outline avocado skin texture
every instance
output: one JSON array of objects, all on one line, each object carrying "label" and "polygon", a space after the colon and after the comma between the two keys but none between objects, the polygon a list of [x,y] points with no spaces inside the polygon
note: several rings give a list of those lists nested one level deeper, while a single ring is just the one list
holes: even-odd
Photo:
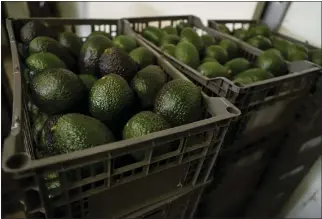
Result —
[{"label": "avocado skin texture", "polygon": [[177,45],[180,40],[180,38],[176,35],[166,35],[162,38],[161,42],[161,46],[165,44],[170,44]]},{"label": "avocado skin texture", "polygon": [[55,55],[63,61],[64,61],[69,70],[76,72],[77,68],[76,64],[76,60],[67,49],[54,39],[49,37],[40,36],[35,38],[30,42],[29,47],[29,53],[30,55],[35,53],[44,52],[49,52]]},{"label": "avocado skin texture", "polygon": [[31,93],[34,101],[41,111],[50,114],[54,114],[66,112],[72,109],[82,98],[84,94],[85,88],[82,82],[78,76],[72,72],[68,70],[60,68],[54,69],[48,69],[38,74],[32,79],[31,86]]},{"label": "avocado skin texture", "polygon": [[207,35],[203,35],[201,36],[201,40],[202,40],[205,47],[212,46],[210,45],[215,45],[216,43],[216,41],[213,36],[212,38],[211,36],[206,34]]},{"label": "avocado skin texture", "polygon": [[228,54],[228,58],[231,59],[237,56],[238,56],[238,49],[239,49],[236,43],[228,39],[224,39],[220,41],[219,46],[220,46],[226,50]]},{"label": "avocado skin texture", "polygon": [[216,45],[212,45],[212,46],[207,47],[206,52],[206,57],[211,57],[215,59],[221,64],[223,64],[228,61],[228,55],[227,51],[220,46]]},{"label": "avocado skin texture", "polygon": [[287,58],[288,50],[292,45],[293,44],[285,40],[278,37],[274,37],[276,36],[272,37],[272,43],[273,47],[280,51],[283,56],[286,59]]},{"label": "avocado skin texture", "polygon": [[83,44],[81,39],[75,34],[71,32],[64,32],[59,34],[59,41],[61,45],[62,45],[70,51],[73,56],[77,58],[79,57],[81,48]]},{"label": "avocado skin texture", "polygon": [[129,86],[126,80],[120,76],[115,74],[110,74],[100,79],[95,83],[90,92],[89,99],[89,109],[92,116],[108,124],[113,121],[117,120],[117,118],[122,116],[122,112],[132,105],[134,98],[133,92]]},{"label": "avocado skin texture", "polygon": [[166,82],[166,76],[162,69],[158,66],[154,65],[149,65],[138,72],[133,79],[131,83],[131,86],[134,91],[140,100],[141,105],[144,109],[145,108],[153,107],[155,97],[157,93],[162,87]]},{"label": "avocado skin texture", "polygon": [[199,66],[197,70],[203,75],[209,78],[222,77],[230,78],[230,73],[229,69],[223,66],[217,62],[206,62]]},{"label": "avocado skin texture", "polygon": [[122,49],[127,52],[127,53],[131,51],[137,47],[136,41],[129,37],[130,36],[122,35],[118,35],[120,36],[116,36],[113,40],[113,44],[118,48]]},{"label": "avocado skin texture", "polygon": [[147,49],[143,47],[138,47],[130,52],[129,55],[139,66],[140,70],[141,69],[149,65],[151,65],[155,63],[156,61],[156,59],[154,55]]},{"label": "avocado skin texture", "polygon": [[109,33],[101,31],[95,31],[91,33],[88,37],[88,39],[93,36],[104,36],[110,39],[111,41],[112,39],[112,37]]},{"label": "avocado skin texture", "polygon": [[175,57],[180,61],[195,69],[199,66],[200,62],[199,55],[198,51],[194,45],[188,42],[179,42],[181,43],[177,44],[175,51]]},{"label": "avocado skin texture", "polygon": [[104,76],[110,74],[116,74],[121,76],[128,81],[129,81],[133,78],[137,71],[139,67],[136,63],[126,52],[121,49],[117,48],[109,48],[104,51],[99,60],[99,71],[101,76]]},{"label": "avocado skin texture", "polygon": [[154,112],[166,119],[173,127],[193,122],[200,119],[202,110],[202,104],[201,89],[199,88],[189,81],[181,79],[176,79],[171,81],[164,85],[157,95],[155,101],[154,108]]},{"label": "avocado skin texture", "polygon": [[203,42],[200,37],[192,28],[188,27],[187,27],[183,29],[180,35],[180,42],[188,42],[194,45],[198,51],[199,53],[203,51],[204,46]]},{"label": "avocado skin texture", "polygon": [[249,61],[243,58],[236,58],[227,62],[224,66],[231,70],[231,75],[234,76],[240,73],[241,72],[245,71],[250,68],[250,64]]},{"label": "avocado skin texture", "polygon": [[262,50],[266,50],[270,48],[272,48],[272,44],[270,40],[267,38],[263,36],[259,35],[258,35],[256,36],[255,36],[247,40],[247,44],[248,43],[253,46]]},{"label": "avocado skin texture", "polygon": [[54,129],[52,130],[54,138],[54,149],[57,154],[62,154],[85,149],[113,142],[115,140],[112,133],[103,123],[96,119],[85,115],[74,113],[66,114],[62,116],[58,119]]},{"label": "avocado skin texture", "polygon": [[21,28],[20,33],[20,38],[23,43],[28,44],[35,38],[39,36],[46,36],[50,37],[51,36],[49,31],[48,29],[42,22],[38,21],[29,21]]},{"label": "avocado skin texture", "polygon": [[160,49],[161,49],[162,52],[166,54],[174,57],[175,55],[176,46],[172,44],[163,44]]},{"label": "avocado skin texture", "polygon": [[176,28],[171,26],[167,26],[163,28],[162,27],[162,31],[163,31],[165,35],[174,35],[178,36],[178,33]]},{"label": "avocado skin texture", "polygon": [[233,37],[234,35],[237,39],[238,38],[242,40],[245,40],[247,37],[247,30],[242,28],[238,28],[240,29],[235,29],[233,33]]},{"label": "avocado skin texture", "polygon": [[272,78],[274,77],[271,73],[263,69],[257,68],[252,68],[238,74],[234,77],[234,83],[238,83],[246,85],[252,83]]},{"label": "avocado skin texture", "polygon": [[272,49],[265,50],[265,52],[270,52],[274,53],[278,55],[282,58],[284,59],[284,55],[283,57],[282,52],[275,48],[270,48]]},{"label": "avocado skin texture", "polygon": [[144,38],[150,41],[154,44],[158,46],[160,46],[162,38],[163,38],[164,34],[164,32],[158,28],[150,26],[149,26],[144,29],[142,34]]},{"label": "avocado skin texture", "polygon": [[85,86],[87,91],[89,92],[97,80],[97,78],[92,75],[88,74],[80,74],[79,77],[82,81],[84,85]]},{"label": "avocado skin texture", "polygon": [[105,36],[97,35],[89,38],[83,45],[80,52],[79,63],[80,74],[86,74],[99,75],[99,60],[105,49],[112,47],[113,47],[113,42]]},{"label": "avocado skin texture", "polygon": [[42,52],[38,53],[35,53],[29,56],[25,61],[28,68],[36,73],[38,73],[44,71],[45,69],[56,68],[66,68],[66,66],[64,62],[55,55],[51,53],[47,52]]},{"label": "avocado skin texture", "polygon": [[270,72],[275,76],[279,76],[284,74],[287,73],[287,66],[283,58],[279,55],[273,52],[269,51],[266,51],[259,55],[259,56],[256,61],[255,66],[259,68],[265,69],[265,70]]}]

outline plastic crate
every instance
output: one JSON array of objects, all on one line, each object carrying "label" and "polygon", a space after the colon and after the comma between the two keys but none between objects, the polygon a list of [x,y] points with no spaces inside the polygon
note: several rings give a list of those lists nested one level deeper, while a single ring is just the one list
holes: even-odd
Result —
[{"label": "plastic crate", "polygon": [[[24,67],[22,60],[17,50],[16,34],[23,23],[34,19],[8,19],[7,24],[13,60],[14,78],[13,109],[12,123],[10,136],[6,140],[3,152],[3,167],[5,171],[14,174],[23,194],[23,202],[27,217],[31,218],[36,217],[56,218],[61,217],[79,217],[92,216],[99,212],[101,217],[109,217],[124,209],[160,196],[173,195],[180,192],[182,188],[206,182],[210,179],[209,175],[231,120],[241,112],[224,98],[211,98],[203,94],[203,102],[204,116],[202,120],[129,140],[125,140],[80,151],[39,159],[35,159],[30,129],[30,119],[27,110],[27,96],[26,85],[21,73]],[[127,34],[135,37],[134,33],[129,29],[124,28],[119,20],[93,20],[77,19],[37,18],[51,25],[67,26],[72,32],[83,26],[90,27],[91,31],[96,30],[111,32],[114,37],[117,33]],[[179,72],[157,53],[152,50],[151,51],[157,58],[158,64],[167,74],[169,80],[176,78],[188,79]],[[139,162],[129,161],[126,156],[136,151],[141,151],[145,153],[145,159]],[[158,147],[175,146],[175,150],[165,154],[154,154]],[[148,48],[145,43],[137,39],[138,44]]]},{"label": "plastic crate", "polygon": [[145,27],[149,26],[163,27],[169,25],[175,25],[182,21],[188,22],[200,35],[207,33],[219,40],[224,39],[230,39],[238,44],[241,56],[253,63],[261,51],[231,36],[219,32],[204,26],[198,17],[189,15],[185,16],[157,17],[131,18],[127,18],[125,24],[131,26],[134,31],[138,33],[138,37],[147,43],[152,48],[161,54],[190,79],[195,83],[203,87],[203,91],[210,96],[218,96],[225,97],[234,104],[242,111],[242,115],[232,124],[225,141],[225,146],[234,144],[243,145],[255,142],[264,137],[277,130],[283,130],[283,127],[292,121],[297,108],[305,99],[309,91],[313,86],[320,73],[320,69],[309,62],[303,61],[288,63],[289,74],[263,81],[258,82],[244,86],[235,85],[232,81],[221,77],[210,79],[201,75],[195,70],[184,64],[173,57],[163,53],[157,46],[145,39],[140,34]]}]

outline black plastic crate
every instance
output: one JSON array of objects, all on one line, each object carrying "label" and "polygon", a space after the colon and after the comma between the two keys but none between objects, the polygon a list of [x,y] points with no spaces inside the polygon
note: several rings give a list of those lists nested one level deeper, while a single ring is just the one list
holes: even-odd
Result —
[{"label": "black plastic crate", "polygon": [[229,35],[225,34],[204,26],[199,18],[195,16],[187,15],[185,16],[153,17],[135,18],[126,18],[125,25],[131,26],[134,31],[138,33],[138,37],[147,43],[152,48],[162,55],[196,84],[202,86],[204,92],[211,96],[221,96],[226,98],[238,107],[242,111],[242,115],[231,126],[225,141],[225,146],[234,144],[239,145],[244,145],[258,140],[277,130],[281,130],[292,121],[297,108],[305,99],[320,74],[320,69],[311,63],[304,61],[299,61],[288,64],[288,70],[289,74],[243,86],[236,85],[231,80],[221,77],[210,79],[201,75],[195,70],[179,61],[173,57],[163,53],[157,46],[147,40],[140,34],[146,26],[163,27],[169,25],[175,25],[182,21],[186,22],[196,30],[199,35],[208,34],[219,40],[224,39],[229,39],[235,42],[239,47],[241,56],[253,63],[262,51],[255,48]]},{"label": "black plastic crate", "polygon": [[[121,20],[97,20],[75,19],[45,18],[33,18],[31,19],[8,19],[7,24],[13,61],[14,82],[12,126],[10,135],[6,140],[3,152],[3,167],[5,171],[14,174],[22,191],[24,207],[28,218],[41,217],[51,218],[95,216],[95,213],[101,213],[100,217],[111,217],[124,209],[162,195],[171,196],[179,193],[183,188],[206,182],[210,179],[210,172],[213,166],[231,120],[241,112],[224,98],[211,98],[203,94],[203,103],[204,115],[203,120],[133,139],[125,140],[80,151],[39,159],[35,159],[30,129],[30,117],[27,106],[28,99],[26,82],[22,76],[24,68],[22,59],[17,50],[18,36],[16,41],[17,32],[24,23],[33,20],[41,20],[52,26],[66,27],[73,32],[83,25],[89,27],[91,31],[98,30],[109,32],[115,37],[116,33],[137,36],[129,29],[123,27]],[[158,64],[167,74],[169,80],[176,78],[188,79],[158,54],[152,50],[150,51],[156,56]],[[175,145],[176,149],[171,152],[157,156],[153,156],[153,151],[158,147],[163,147],[169,145]],[[135,151],[141,151],[145,153],[145,159],[139,162],[128,161],[126,157]],[[149,48],[145,43],[137,39],[138,45]],[[116,199],[123,200],[122,205],[117,205]],[[105,203],[115,204],[112,208]],[[121,161],[126,162],[121,165],[117,164]],[[119,196],[123,194],[123,199]]]}]

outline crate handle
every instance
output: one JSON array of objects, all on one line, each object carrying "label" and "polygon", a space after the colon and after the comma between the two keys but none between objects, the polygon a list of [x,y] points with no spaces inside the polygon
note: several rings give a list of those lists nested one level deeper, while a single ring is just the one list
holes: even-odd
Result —
[{"label": "crate handle", "polygon": [[222,97],[209,97],[204,94],[202,95],[204,95],[208,105],[209,105],[209,109],[211,114],[214,115],[225,115],[229,114],[231,116],[235,117],[240,115],[241,113],[241,111],[226,99]]}]

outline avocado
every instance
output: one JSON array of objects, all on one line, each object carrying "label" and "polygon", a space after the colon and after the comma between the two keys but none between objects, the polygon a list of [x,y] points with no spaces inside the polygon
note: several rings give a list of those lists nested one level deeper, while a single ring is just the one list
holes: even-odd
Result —
[{"label": "avocado", "polygon": [[220,41],[219,46],[220,46],[227,51],[228,55],[228,58],[231,59],[237,56],[238,56],[238,51],[239,49],[237,44],[231,40],[227,39],[224,39]]},{"label": "avocado", "polygon": [[296,47],[296,44],[291,45],[288,49],[287,56],[287,60],[290,61],[304,60],[308,60],[308,54],[304,52],[302,51],[304,50],[299,49],[297,45]]},{"label": "avocado", "polygon": [[207,34],[201,36],[201,40],[202,40],[205,47],[212,46],[210,45],[215,45],[216,43],[216,42],[215,38]]},{"label": "avocado", "polygon": [[122,116],[123,109],[124,110],[132,105],[134,98],[133,92],[127,82],[124,78],[118,75],[114,74],[110,74],[105,76],[97,81],[92,88],[90,92],[89,99],[89,110],[92,116],[100,120],[109,124],[113,121],[117,120],[117,116],[118,117]]},{"label": "avocado", "polygon": [[178,36],[174,35],[165,35],[161,41],[161,45],[160,43],[161,46],[165,44],[170,44],[177,45],[180,40],[180,38]]},{"label": "avocado", "polygon": [[176,24],[176,27],[178,35],[180,35],[183,29],[190,26],[189,25],[187,22],[182,22],[184,21],[180,22],[179,22],[177,26]]},{"label": "avocado", "polygon": [[238,38],[242,40],[245,40],[247,37],[247,30],[243,28],[238,28],[240,29],[235,29],[233,33],[233,37],[234,35],[237,39]]},{"label": "avocado", "polygon": [[187,27],[183,29],[180,35],[180,42],[188,42],[194,45],[198,51],[199,52],[201,52],[204,47],[203,41],[201,39],[198,35],[192,28],[188,27]]},{"label": "avocado", "polygon": [[56,68],[66,68],[66,66],[64,62],[55,55],[51,53],[47,52],[42,52],[38,53],[35,53],[29,56],[25,61],[28,68],[36,73],[38,73],[44,71],[45,69]]},{"label": "avocado", "polygon": [[307,47],[303,45],[299,44],[294,44],[295,47],[299,50],[307,54],[309,53],[309,51]]},{"label": "avocado", "polygon": [[255,65],[259,68],[265,69],[265,70],[270,72],[275,76],[279,76],[284,74],[287,73],[287,66],[283,58],[277,54],[273,52],[269,51],[265,51],[259,55],[256,61]]},{"label": "avocado", "polygon": [[163,28],[162,27],[162,31],[163,31],[165,35],[174,35],[178,36],[178,33],[176,28],[171,26],[167,26]]},{"label": "avocado", "polygon": [[272,49],[265,50],[265,52],[272,52],[278,55],[282,58],[284,58],[282,54],[279,50],[275,48],[270,48]]},{"label": "avocado", "polygon": [[61,45],[62,45],[70,51],[72,55],[76,57],[77,58],[79,57],[81,48],[83,43],[82,44],[82,40],[75,34],[71,32],[64,32],[59,34],[59,41]]},{"label": "avocado", "polygon": [[88,74],[80,74],[79,77],[82,81],[82,83],[83,83],[85,87],[88,92],[90,91],[92,87],[95,83],[97,80],[97,78],[92,75]]},{"label": "avocado", "polygon": [[201,118],[202,105],[201,89],[194,85],[192,82],[181,79],[176,79],[171,81],[164,85],[157,95],[155,101],[154,108],[154,112],[166,119],[172,126],[177,126],[182,125],[193,122]]},{"label": "avocado", "polygon": [[221,32],[228,34],[230,34],[230,30],[229,29],[226,25],[222,24],[218,24],[217,22],[217,29]]},{"label": "avocado", "polygon": [[128,36],[124,35],[118,35],[120,36],[116,36],[113,40],[114,45],[118,48],[122,49],[127,52],[129,52],[136,48],[137,46],[136,41],[132,41],[134,40]]},{"label": "avocado", "polygon": [[232,77],[240,73],[241,72],[245,71],[251,67],[249,66],[251,66],[249,61],[243,58],[236,58],[227,62],[224,66],[229,69],[230,69]]},{"label": "avocado", "polygon": [[144,29],[142,34],[144,38],[150,41],[154,44],[158,46],[160,46],[162,38],[163,38],[164,34],[164,32],[158,28],[151,26],[149,26]]},{"label": "avocado", "polygon": [[264,69],[256,68],[252,68],[240,73],[235,76],[233,82],[239,84],[245,85],[260,81],[275,77],[269,72],[268,72]]},{"label": "avocado", "polygon": [[194,45],[188,42],[181,42],[177,44],[175,51],[175,56],[178,60],[191,67],[195,69],[199,66],[200,62],[199,55],[198,51]]},{"label": "avocado", "polygon": [[35,141],[36,145],[41,143],[41,132],[44,125],[48,117],[46,114],[42,113],[40,113],[36,118],[33,124],[32,128],[34,143]]},{"label": "avocado", "polygon": [[28,44],[35,38],[39,36],[46,36],[51,37],[50,32],[46,26],[40,21],[29,21],[21,28],[20,33],[20,38],[23,43]]},{"label": "avocado", "polygon": [[101,31],[95,31],[93,32],[87,37],[88,39],[93,36],[104,36],[110,39],[111,41],[112,39],[112,37],[109,33]]},{"label": "avocado", "polygon": [[273,37],[272,38],[272,44],[274,48],[280,51],[284,58],[287,58],[288,50],[292,45],[292,43],[290,42],[275,36]]},{"label": "avocado", "polygon": [[99,75],[99,59],[103,53],[105,49],[112,47],[113,47],[113,42],[105,36],[97,35],[98,36],[93,36],[86,41],[83,45],[81,49],[79,61],[79,67],[81,74],[91,74],[96,76]]},{"label": "avocado", "polygon": [[102,76],[107,75],[112,73],[115,74],[119,75],[126,79],[128,81],[129,81],[133,78],[136,73],[138,69],[138,65],[136,63],[124,50],[117,48],[109,48],[104,51],[99,60],[99,65],[100,75]]},{"label": "avocado", "polygon": [[228,61],[228,55],[227,51],[220,46],[216,45],[213,45],[206,48],[206,57],[211,57],[215,59],[221,64],[223,64]]},{"label": "avocado", "polygon": [[270,38],[271,34],[271,32],[269,28],[265,25],[264,24],[261,24],[257,25],[250,27],[247,33],[247,38],[249,38],[247,39],[252,38],[256,36],[260,36],[258,35],[268,38]]},{"label": "avocado", "polygon": [[76,61],[74,57],[70,54],[68,50],[59,43],[59,42],[52,38],[44,36],[34,38],[30,43],[29,46],[29,54],[32,54],[42,52],[49,52],[55,55],[63,61],[64,61],[69,70],[75,71],[76,69]]},{"label": "avocado", "polygon": [[129,55],[139,66],[140,68],[141,69],[149,65],[151,65],[155,63],[156,59],[154,55],[147,49],[143,47],[138,47],[130,52]]},{"label": "avocado", "polygon": [[255,36],[247,40],[246,42],[251,45],[262,50],[266,50],[270,48],[272,48],[272,44],[271,41],[267,38],[263,36],[259,35]]},{"label": "avocado", "polygon": [[70,113],[62,116],[58,119],[55,126],[51,130],[53,135],[54,143],[54,151],[58,154],[62,154],[85,149],[113,142],[115,140],[112,133],[103,123],[96,119],[85,115],[74,113]]},{"label": "avocado", "polygon": [[70,71],[65,69],[59,68],[54,68],[50,69],[47,69],[42,72],[38,74],[32,79],[31,84],[31,91],[32,97],[35,103],[39,108],[42,111],[49,114],[53,114],[67,112],[81,100],[84,94],[85,88],[82,82],[77,75]]},{"label": "avocado", "polygon": [[158,66],[154,65],[149,65],[138,72],[133,79],[131,83],[132,88],[139,98],[141,103],[141,106],[146,109],[153,106],[155,97],[157,93],[162,87],[166,82],[166,76],[162,69]]},{"label": "avocado", "polygon": [[164,53],[174,57],[175,56],[175,52],[176,46],[172,44],[165,44],[161,46],[161,51],[164,52]]},{"label": "avocado", "polygon": [[217,60],[211,57],[205,57],[201,62],[201,63],[212,62],[218,62],[219,63]]},{"label": "avocado", "polygon": [[209,78],[222,77],[230,78],[230,70],[227,68],[223,66],[217,62],[206,62],[199,66],[197,70],[203,75]]},{"label": "avocado", "polygon": [[311,50],[310,53],[310,57],[312,62],[320,66],[322,66],[322,50],[320,49],[313,49],[315,50]]}]

